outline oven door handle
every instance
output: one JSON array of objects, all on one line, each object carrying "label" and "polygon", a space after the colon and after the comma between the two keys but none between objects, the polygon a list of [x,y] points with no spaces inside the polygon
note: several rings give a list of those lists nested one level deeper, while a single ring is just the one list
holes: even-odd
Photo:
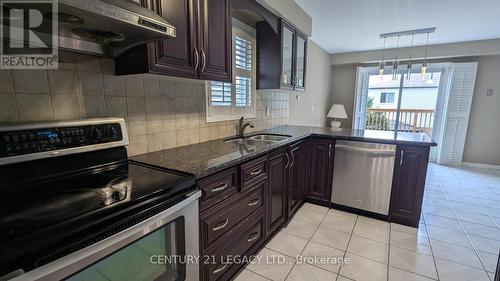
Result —
[{"label": "oven door handle", "polygon": [[[197,224],[197,220],[198,210],[198,199],[201,195],[201,191],[197,190],[186,195],[185,199],[171,207],[139,223],[116,234],[66,256],[62,258],[28,272],[8,281],[20,281],[33,280],[40,281],[61,280],[89,266],[110,255],[131,244],[135,241],[156,230],[174,220],[179,216],[189,216],[190,221],[185,224]],[[195,251],[198,252],[197,246]]]}]

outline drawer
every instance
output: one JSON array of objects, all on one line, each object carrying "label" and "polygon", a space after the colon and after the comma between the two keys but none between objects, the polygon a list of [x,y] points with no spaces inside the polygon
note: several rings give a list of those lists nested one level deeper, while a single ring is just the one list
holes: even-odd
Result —
[{"label": "drawer", "polygon": [[267,157],[264,157],[257,159],[241,165],[241,176],[242,188],[246,188],[250,186],[257,181],[261,180],[267,177],[268,170],[267,167],[268,164]]},{"label": "drawer", "polygon": [[208,177],[203,179],[198,182],[199,186],[202,191],[201,202],[201,210],[206,209],[215,204],[237,193],[238,193],[238,176],[236,168],[232,168],[225,171],[219,173],[213,176]]},{"label": "drawer", "polygon": [[200,227],[202,242],[202,248],[205,248],[217,239],[226,233],[241,221],[260,208],[264,206],[264,195],[266,182],[264,181],[255,185],[252,189],[245,193],[235,197],[227,202],[211,209],[205,212],[200,215]]},{"label": "drawer", "polygon": [[228,280],[245,264],[237,263],[232,263],[230,259],[236,256],[244,257],[248,257],[255,252],[265,239],[264,232],[265,225],[264,220],[264,211],[262,207],[258,212],[240,223],[225,240],[223,246],[220,246],[217,250],[204,255],[204,262],[202,266],[202,280],[210,281],[221,280]]}]

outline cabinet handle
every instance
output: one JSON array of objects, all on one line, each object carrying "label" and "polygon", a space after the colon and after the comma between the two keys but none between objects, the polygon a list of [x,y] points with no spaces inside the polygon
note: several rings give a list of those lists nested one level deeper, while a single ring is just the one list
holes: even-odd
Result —
[{"label": "cabinet handle", "polygon": [[201,50],[202,62],[202,69],[200,70],[205,71],[206,65],[206,58],[204,50]]},{"label": "cabinet handle", "polygon": [[329,144],[329,150],[328,154],[329,152],[328,157],[331,158],[332,144]]},{"label": "cabinet handle", "polygon": [[199,54],[197,49],[195,47],[194,49],[195,63],[194,70],[196,71],[198,69],[199,63]]},{"label": "cabinet handle", "polygon": [[220,192],[224,190],[228,187],[228,184],[227,183],[223,183],[219,185],[219,186],[212,189],[211,188],[211,192]]},{"label": "cabinet handle", "polygon": [[217,226],[211,229],[214,231],[218,231],[223,229],[228,225],[229,221],[229,219],[227,219],[222,223],[221,223]]},{"label": "cabinet handle", "polygon": [[225,265],[213,271],[213,274],[217,274],[223,271],[224,271],[228,264],[226,263]]},{"label": "cabinet handle", "polygon": [[249,237],[247,241],[250,242],[252,242],[256,240],[260,237],[259,233],[255,232],[256,233],[252,233]]},{"label": "cabinet handle", "polygon": [[400,162],[400,166],[404,165],[403,164],[404,152],[405,151],[401,150]]},{"label": "cabinet handle", "polygon": [[250,172],[250,176],[254,176],[259,175],[262,171],[262,169],[258,169],[258,170]]},{"label": "cabinet handle", "polygon": [[285,166],[285,168],[288,168],[289,167],[290,159],[288,152],[285,152],[287,160],[287,162]]},{"label": "cabinet handle", "polygon": [[255,199],[251,201],[248,205],[249,206],[254,206],[258,204],[259,204],[260,200],[259,199]]},{"label": "cabinet handle", "polygon": [[295,157],[293,153],[291,151],[290,153],[292,157],[292,160],[290,161],[292,161],[290,165],[290,167],[294,167],[293,166],[295,162]]}]

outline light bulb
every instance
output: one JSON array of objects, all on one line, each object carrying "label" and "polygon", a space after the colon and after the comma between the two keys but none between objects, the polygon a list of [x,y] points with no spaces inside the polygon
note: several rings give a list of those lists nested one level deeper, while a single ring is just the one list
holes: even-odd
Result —
[{"label": "light bulb", "polygon": [[422,64],[421,72],[422,80],[425,80],[426,79],[427,67],[427,63],[423,63],[425,64]]},{"label": "light bulb", "polygon": [[393,80],[397,80],[397,75],[399,64],[399,63],[396,59],[393,64],[393,73],[392,78]]}]

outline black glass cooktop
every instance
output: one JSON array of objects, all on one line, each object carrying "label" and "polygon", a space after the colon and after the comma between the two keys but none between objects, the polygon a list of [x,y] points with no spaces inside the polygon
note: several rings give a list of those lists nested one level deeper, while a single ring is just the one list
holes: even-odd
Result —
[{"label": "black glass cooktop", "polygon": [[118,208],[122,205],[129,205],[136,201],[160,194],[164,196],[168,194],[173,194],[186,188],[191,183],[186,176],[142,166],[137,164],[125,162],[93,170],[35,182],[21,186],[13,186],[7,190],[3,190],[0,199],[0,227],[3,231],[0,235],[1,240],[35,231],[38,229],[79,217],[83,215],[87,216],[108,209]]},{"label": "black glass cooktop", "polygon": [[0,254],[0,276],[19,268],[32,269],[85,246],[96,239],[103,239],[103,232],[112,235],[109,229],[120,229],[125,225],[152,215],[159,210],[159,206],[167,207],[183,199],[189,191],[195,187],[195,181],[192,175],[157,168],[138,163],[127,161],[125,148],[74,155],[57,159],[47,159],[1,167],[0,173],[3,183],[0,187]]}]

